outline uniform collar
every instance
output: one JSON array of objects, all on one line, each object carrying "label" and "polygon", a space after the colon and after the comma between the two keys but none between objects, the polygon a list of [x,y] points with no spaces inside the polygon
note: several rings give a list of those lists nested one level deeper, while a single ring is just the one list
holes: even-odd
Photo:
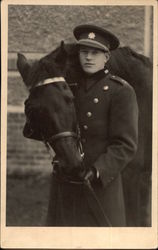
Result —
[{"label": "uniform collar", "polygon": [[92,75],[90,75],[90,76],[84,73],[83,77],[81,81],[82,84],[86,91],[88,91],[92,86],[103,78],[107,75],[109,74],[109,72],[107,68],[104,68],[104,69],[97,72]]}]

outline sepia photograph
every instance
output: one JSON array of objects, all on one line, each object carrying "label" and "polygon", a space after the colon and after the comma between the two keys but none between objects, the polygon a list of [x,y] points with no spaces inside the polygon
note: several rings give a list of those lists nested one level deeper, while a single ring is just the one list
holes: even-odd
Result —
[{"label": "sepia photograph", "polygon": [[91,249],[152,248],[157,246],[157,113],[157,16],[157,1],[80,1],[25,1],[7,0],[2,2],[2,60],[1,128],[1,180],[2,186],[1,205],[1,224],[2,230],[1,239],[2,247],[12,248]]}]

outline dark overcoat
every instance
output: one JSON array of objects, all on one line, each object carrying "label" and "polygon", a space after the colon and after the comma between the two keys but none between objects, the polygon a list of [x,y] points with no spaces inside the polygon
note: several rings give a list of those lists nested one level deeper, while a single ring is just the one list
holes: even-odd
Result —
[{"label": "dark overcoat", "polygon": [[[98,72],[91,77],[82,76],[77,86],[73,91],[75,96],[75,100],[78,119],[81,132],[81,138],[85,155],[84,158],[85,167],[89,168],[91,166],[95,167],[99,173],[99,178],[91,183],[95,194],[101,206],[109,221],[111,226],[126,226],[126,220],[124,202],[124,198],[121,175],[121,171],[127,166],[134,157],[137,149],[138,131],[138,109],[136,97],[134,90],[127,82],[120,78],[109,74],[108,70]],[[82,185],[77,185],[62,183],[60,185],[53,175],[49,208],[48,213],[48,225],[65,226],[108,226],[105,224],[99,225],[94,215],[94,207],[92,208],[87,198],[86,193]]]}]

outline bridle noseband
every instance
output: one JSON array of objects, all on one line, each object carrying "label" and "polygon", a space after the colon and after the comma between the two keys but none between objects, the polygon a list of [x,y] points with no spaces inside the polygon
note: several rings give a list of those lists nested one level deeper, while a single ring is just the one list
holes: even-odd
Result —
[{"label": "bridle noseband", "polygon": [[37,83],[33,88],[31,86],[30,88],[28,87],[29,90],[35,88],[39,87],[40,86],[51,84],[53,83],[66,82],[64,78],[65,77],[54,77],[52,78],[48,78],[44,80]]},{"label": "bridle noseband", "polygon": [[48,141],[51,143],[51,142],[55,143],[54,142],[62,138],[70,137],[74,137],[77,138],[78,137],[76,133],[74,132],[68,131],[64,131],[66,132],[61,132],[54,135],[50,137]]}]

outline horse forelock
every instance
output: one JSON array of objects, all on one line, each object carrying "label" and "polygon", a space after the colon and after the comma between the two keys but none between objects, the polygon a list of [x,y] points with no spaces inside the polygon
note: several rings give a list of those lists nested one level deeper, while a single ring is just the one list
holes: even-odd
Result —
[{"label": "horse forelock", "polygon": [[60,52],[60,47],[59,47],[53,51],[39,60],[40,61],[33,61],[35,62],[31,65],[27,79],[27,86],[29,86],[31,88],[35,87],[38,83],[48,78],[56,77],[61,76],[65,77],[65,67],[64,58],[63,61],[58,58],[58,56]]},{"label": "horse forelock", "polygon": [[41,78],[44,78],[44,74],[42,73],[44,73],[41,69],[41,64],[40,66],[39,61],[36,61],[31,65],[27,79],[27,85],[28,85],[30,89],[36,86],[36,85],[39,81],[44,80]]}]

